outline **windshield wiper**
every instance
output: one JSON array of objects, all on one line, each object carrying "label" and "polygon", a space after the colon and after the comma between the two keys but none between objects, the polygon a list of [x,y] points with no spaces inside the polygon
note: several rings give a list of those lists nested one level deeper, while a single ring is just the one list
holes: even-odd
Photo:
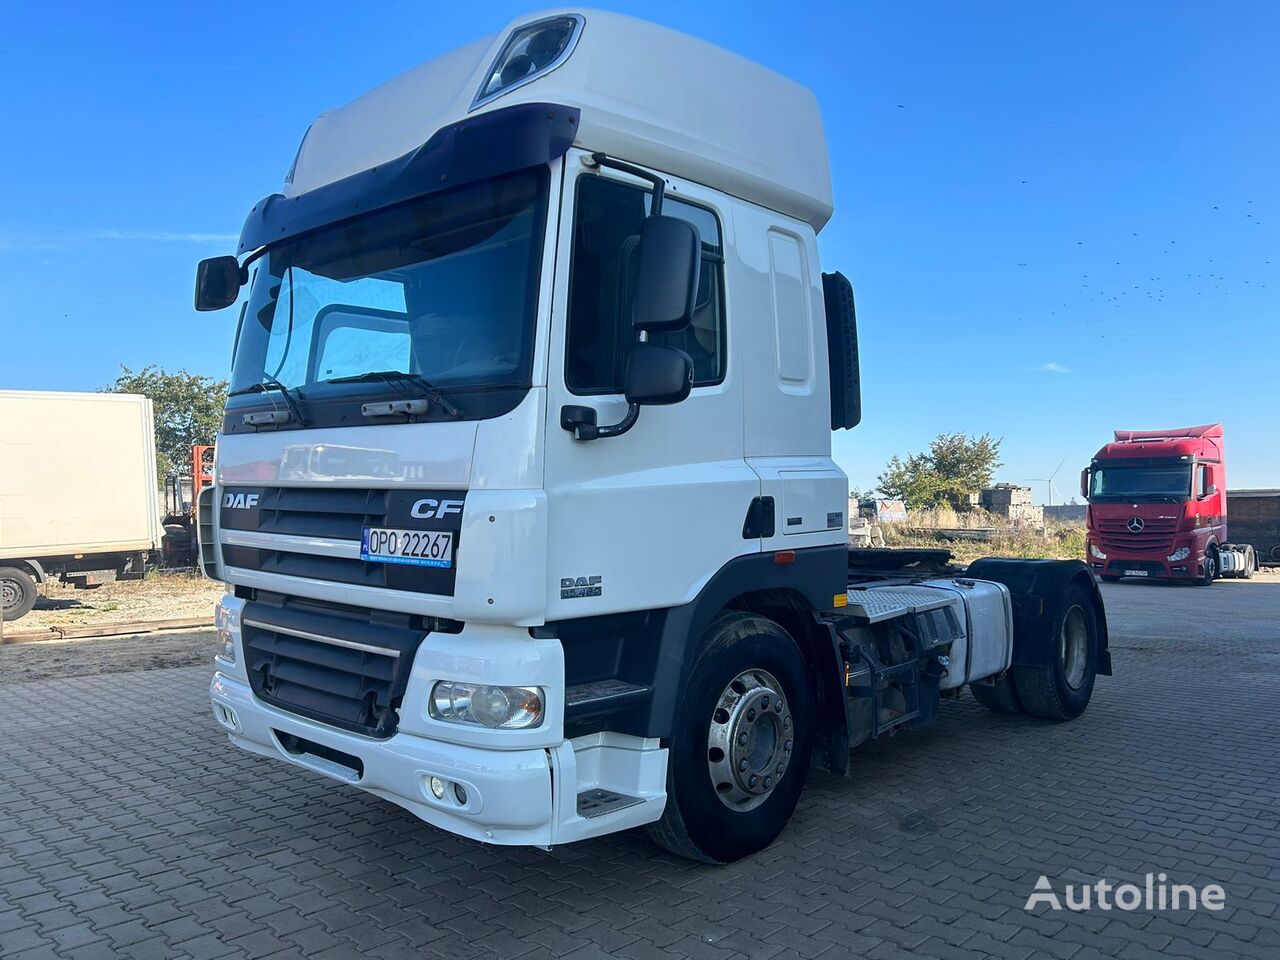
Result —
[{"label": "windshield wiper", "polygon": [[[324,383],[355,383],[381,381],[393,386],[408,384],[415,386],[426,399],[440,407],[450,416],[459,417],[463,413],[439,389],[419,374],[393,370],[371,371],[360,374],[329,379]],[[365,412],[365,416],[376,416],[403,411],[375,409]],[[402,412],[413,413],[417,411],[408,410]]]},{"label": "windshield wiper", "polygon": [[293,421],[305,427],[305,420],[299,403],[292,391],[273,375],[264,372],[262,381],[232,392],[228,396],[234,396],[255,393],[264,393],[270,390],[279,392],[287,408],[285,419],[280,419],[281,411],[262,411],[243,414],[242,420],[245,424],[255,426],[277,424]]}]

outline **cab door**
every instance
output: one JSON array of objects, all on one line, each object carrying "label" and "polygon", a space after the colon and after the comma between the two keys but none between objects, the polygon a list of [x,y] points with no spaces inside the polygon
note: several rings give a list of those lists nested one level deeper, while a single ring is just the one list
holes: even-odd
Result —
[{"label": "cab door", "polygon": [[760,540],[743,537],[747,509],[760,493],[760,481],[744,460],[740,327],[738,311],[750,308],[733,302],[732,201],[710,190],[669,177],[662,213],[688,220],[698,228],[702,244],[698,305],[692,325],[685,330],[651,336],[651,341],[684,348],[693,359],[694,381],[689,397],[676,405],[642,407],[635,425],[622,435],[581,442],[559,424],[565,405],[590,406],[600,426],[621,422],[627,410],[622,381],[628,351],[636,339],[630,320],[634,255],[641,223],[650,210],[651,188],[645,181],[611,169],[583,166],[579,150],[566,157],[548,364],[545,483],[548,500],[548,619],[573,618],[604,613],[670,607],[692,600],[706,581],[730,558],[760,550]]}]

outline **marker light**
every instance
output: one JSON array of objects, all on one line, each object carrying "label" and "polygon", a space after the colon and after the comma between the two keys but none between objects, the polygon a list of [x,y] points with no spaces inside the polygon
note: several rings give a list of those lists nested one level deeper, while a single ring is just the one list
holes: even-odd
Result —
[{"label": "marker light", "polygon": [[429,710],[431,717],[446,722],[475,725],[497,729],[525,729],[540,726],[544,713],[544,699],[541,687],[518,687],[468,683],[457,681],[438,681],[432,689]]},{"label": "marker light", "polygon": [[1190,548],[1185,546],[1179,548],[1167,558],[1169,562],[1173,563],[1184,560],[1190,555]]},{"label": "marker light", "polygon": [[582,31],[584,19],[578,14],[567,14],[540,20],[515,30],[493,63],[472,105],[472,109],[537,77],[551,71],[568,57]]}]

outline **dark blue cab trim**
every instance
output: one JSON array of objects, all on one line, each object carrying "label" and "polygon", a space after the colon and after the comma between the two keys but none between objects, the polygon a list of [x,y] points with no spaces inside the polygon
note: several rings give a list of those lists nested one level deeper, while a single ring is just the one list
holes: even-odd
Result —
[{"label": "dark blue cab trim", "polygon": [[237,252],[242,255],[282,240],[409,200],[519,170],[546,164],[566,154],[576,135],[580,111],[576,108],[544,103],[526,103],[484,113],[441,128],[423,145],[396,159],[291,198],[276,193],[254,205],[243,227]]}]

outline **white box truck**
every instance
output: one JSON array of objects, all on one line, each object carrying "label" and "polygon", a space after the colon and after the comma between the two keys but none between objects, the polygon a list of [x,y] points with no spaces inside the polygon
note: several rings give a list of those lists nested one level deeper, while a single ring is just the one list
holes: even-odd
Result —
[{"label": "white box truck", "polygon": [[197,273],[196,307],[218,310],[244,297],[213,486],[199,503],[201,564],[230,589],[217,610],[221,644],[210,689],[214,715],[238,747],[369,791],[446,830],[491,843],[549,846],[643,825],[671,851],[713,862],[733,861],[772,842],[793,813],[811,764],[844,773],[856,744],[933,721],[943,700],[968,689],[992,710],[1069,721],[1087,708],[1097,675],[1110,673],[1106,618],[1094,578],[1081,562],[982,560],[961,573],[936,552],[851,551],[847,545],[848,481],[832,458],[832,432],[860,422],[859,371],[852,288],[842,274],[821,272],[816,237],[833,212],[826,142],[813,93],[765,68],[692,37],[613,13],[567,10],[519,19],[496,35],[419,67],[313,122],[282,189],[251,209],[235,255],[203,261]]},{"label": "white box truck", "polygon": [[0,391],[0,583],[5,621],[16,620],[30,611],[37,597],[38,585],[53,577],[82,588],[114,579],[142,577],[146,555],[157,547],[160,535],[152,401],[141,395],[11,391]]}]

